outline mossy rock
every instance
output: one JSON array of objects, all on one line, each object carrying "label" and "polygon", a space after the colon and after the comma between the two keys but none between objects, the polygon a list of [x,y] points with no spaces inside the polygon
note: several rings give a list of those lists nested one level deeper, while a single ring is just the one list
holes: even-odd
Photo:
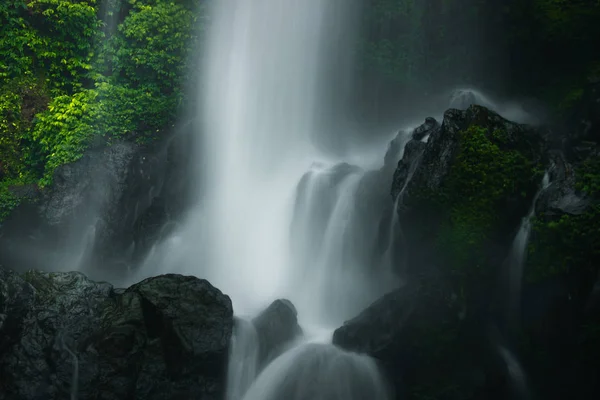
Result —
[{"label": "mossy rock", "polygon": [[[546,199],[539,206],[540,210],[534,220],[532,235],[529,243],[525,274],[526,281],[532,283],[558,276],[568,278],[573,295],[583,301],[588,294],[596,278],[600,262],[600,150],[591,150],[583,160],[574,160],[573,165],[565,162],[561,167],[566,171],[550,188],[558,193],[549,205]],[[573,203],[574,199],[580,199],[576,207],[566,207],[558,208],[552,204],[566,204]]]},{"label": "mossy rock", "polygon": [[431,134],[424,153],[411,181],[406,184],[403,204],[407,208],[400,211],[402,219],[410,226],[416,227],[411,239],[413,248],[425,248],[425,252],[437,255],[433,262],[455,279],[455,290],[464,291],[468,297],[474,291],[484,290],[486,283],[490,283],[503,258],[498,254],[503,254],[509,245],[522,217],[526,214],[542,180],[545,163],[545,142],[541,133],[532,127],[510,122],[494,112],[479,106],[471,106],[467,111],[451,110],[446,111],[441,127]]}]

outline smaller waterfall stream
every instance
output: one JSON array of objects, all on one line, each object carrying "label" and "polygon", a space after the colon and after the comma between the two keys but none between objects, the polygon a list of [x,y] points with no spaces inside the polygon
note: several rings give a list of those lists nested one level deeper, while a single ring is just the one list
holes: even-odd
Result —
[{"label": "smaller waterfall stream", "polygon": [[243,318],[237,318],[235,322],[235,326],[231,341],[227,380],[227,400],[238,400],[242,398],[255,379],[257,374],[259,351],[259,341],[256,329],[252,322]]},{"label": "smaller waterfall stream", "polygon": [[509,286],[507,314],[509,326],[516,327],[516,321],[520,316],[520,307],[521,291],[523,270],[526,259],[526,250],[531,230],[532,220],[535,215],[535,206],[540,194],[550,185],[549,173],[545,172],[540,189],[537,193],[534,198],[528,214],[523,218],[519,229],[514,239],[506,262],[509,269]]},{"label": "smaller waterfall stream", "polygon": [[506,330],[504,334],[499,336],[499,344],[497,344],[497,349],[498,353],[506,365],[511,382],[512,392],[515,399],[523,400],[531,398],[530,397],[526,374],[513,351],[506,345],[500,343],[500,340],[504,340],[510,337],[518,329],[521,316],[521,309],[520,305],[521,299],[523,267],[526,261],[526,251],[531,231],[533,218],[535,215],[535,209],[536,203],[540,195],[550,184],[549,172],[547,171],[544,176],[540,188],[534,197],[529,212],[522,220],[518,231],[514,239],[508,256],[505,262],[509,274],[508,278],[506,298],[507,303],[504,309],[504,322],[506,325]]}]

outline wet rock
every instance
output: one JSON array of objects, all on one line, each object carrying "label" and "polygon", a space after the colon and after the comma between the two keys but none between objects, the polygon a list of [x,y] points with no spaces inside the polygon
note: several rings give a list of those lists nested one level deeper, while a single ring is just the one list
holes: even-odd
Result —
[{"label": "wet rock", "polygon": [[79,273],[46,273],[31,271],[22,276],[6,270],[0,270],[0,313],[3,322],[0,328],[0,400],[65,399],[74,391],[79,399],[111,399],[134,398],[144,399],[195,398],[217,399],[223,397],[228,348],[233,322],[231,300],[204,280],[176,275],[165,275],[145,280],[124,291],[115,291],[110,284],[91,281]]},{"label": "wet rock", "polygon": [[405,398],[410,393],[417,398],[442,398],[449,399],[470,398],[485,391],[493,371],[486,365],[486,344],[482,338],[469,333],[462,318],[462,300],[442,280],[430,280],[425,284],[413,283],[383,296],[355,318],[346,322],[334,332],[333,343],[344,349],[370,355],[378,361],[395,389],[397,399]]},{"label": "wet rock", "polygon": [[431,134],[435,129],[439,128],[439,123],[435,119],[431,117],[427,117],[424,123],[418,127],[414,129],[412,134],[412,138],[416,140],[420,140],[424,139],[427,135]]},{"label": "wet rock", "polygon": [[[465,110],[450,109],[445,112],[442,124],[438,127],[433,127],[420,164],[407,188],[408,193],[423,189],[438,190],[448,175],[454,160],[460,148],[460,132],[472,126],[484,127],[490,131],[501,130],[503,134],[503,148],[508,149],[514,148],[523,151],[535,164],[543,159],[545,148],[541,135],[534,129],[528,126],[510,122],[491,110],[481,106],[472,106]],[[398,186],[402,185],[403,181],[394,181],[392,192],[399,190]],[[405,153],[405,157],[409,155]]]},{"label": "wet rock", "polygon": [[536,214],[548,217],[556,216],[560,216],[564,214],[575,215],[581,215],[587,210],[591,202],[590,198],[576,189],[577,178],[575,172],[574,166],[567,161],[561,153],[553,153],[551,159],[553,166],[550,172],[550,176],[552,184],[545,190],[540,195],[536,204]]},{"label": "wet rock", "polygon": [[405,143],[410,139],[409,133],[404,130],[400,130],[397,134],[395,138],[388,144],[388,148],[384,157],[384,165],[383,169],[394,168],[398,161],[402,156],[404,148]]},{"label": "wet rock", "polygon": [[[92,276],[120,278],[123,272],[123,266],[131,266],[143,257],[155,241],[161,238],[162,228],[168,221],[176,219],[187,205],[188,194],[190,186],[186,179],[191,146],[191,135],[184,132],[168,139],[148,145],[142,145],[130,142],[118,142],[110,146],[90,148],[80,160],[60,167],[56,170],[52,185],[38,192],[33,191],[34,197],[17,208],[0,228],[0,262],[15,269],[26,268],[50,270],[63,269],[66,263],[69,268],[76,269],[84,267],[84,271]],[[86,255],[85,260],[73,254],[78,252]]]},{"label": "wet rock", "polygon": [[510,245],[515,231],[526,214],[542,180],[541,172],[546,165],[545,142],[540,132],[535,128],[506,120],[496,113],[481,106],[471,106],[465,110],[450,109],[445,112],[442,124],[432,129],[427,143],[414,140],[408,144],[395,172],[391,192],[395,199],[402,192],[402,197],[397,204],[400,225],[412,227],[406,234],[408,273],[416,273],[420,270],[436,269],[454,280],[455,287],[463,287],[473,308],[485,307],[487,292],[495,287],[495,279]]},{"label": "wet rock", "polygon": [[257,333],[259,345],[258,365],[260,370],[272,360],[284,352],[287,347],[297,338],[302,334],[302,330],[298,324],[297,319],[297,311],[293,304],[288,300],[284,299],[278,299],[256,317],[252,321]]},{"label": "wet rock", "polygon": [[412,177],[415,170],[416,170],[427,145],[423,142],[419,140],[411,140],[406,145],[403,158],[399,161],[393,176],[392,191],[392,196],[395,200],[403,190]]}]

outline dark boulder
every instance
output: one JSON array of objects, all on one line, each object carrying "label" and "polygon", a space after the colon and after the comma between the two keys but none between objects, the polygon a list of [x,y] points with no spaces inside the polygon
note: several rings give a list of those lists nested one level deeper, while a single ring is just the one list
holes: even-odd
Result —
[{"label": "dark boulder", "polygon": [[147,279],[125,290],[114,290],[110,284],[90,281],[80,273],[45,273],[30,271],[23,276],[1,269],[0,312],[2,322],[0,329],[0,399],[64,399],[74,392],[79,399],[166,399],[189,398],[218,399],[223,397],[229,341],[232,333],[233,317],[230,299],[204,280],[176,275],[165,275]]},{"label": "dark boulder", "polygon": [[265,366],[276,357],[283,353],[290,344],[302,334],[302,330],[297,321],[297,311],[293,304],[288,300],[284,299],[278,299],[251,321],[256,330],[259,345],[258,364],[259,370]]},{"label": "dark boulder", "polygon": [[464,300],[439,278],[429,277],[426,285],[415,282],[382,297],[355,318],[346,322],[334,332],[333,343],[347,350],[367,354],[378,360],[395,390],[397,398],[434,398],[455,399],[474,398],[485,393],[501,392],[507,388],[495,384],[503,370],[495,362],[485,338],[469,333],[469,325],[464,319]]}]

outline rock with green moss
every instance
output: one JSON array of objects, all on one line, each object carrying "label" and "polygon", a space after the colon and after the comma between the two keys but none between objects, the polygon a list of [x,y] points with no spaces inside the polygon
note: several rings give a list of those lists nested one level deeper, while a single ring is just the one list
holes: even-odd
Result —
[{"label": "rock with green moss", "polygon": [[[600,372],[600,365],[594,357],[587,356],[600,348],[600,335],[593,333],[600,322],[599,302],[600,232],[600,151],[594,143],[578,142],[569,158],[559,153],[551,154],[551,184],[538,199],[523,272],[524,283],[521,350],[523,363],[531,372],[531,384],[543,398],[593,398],[597,395],[599,388],[595,378]],[[569,365],[569,372],[565,373],[564,365]]]},{"label": "rock with green moss", "polygon": [[541,195],[536,208],[536,216],[528,249],[528,256],[525,271],[525,277],[528,282],[535,282],[558,275],[569,278],[572,294],[582,301],[588,296],[600,265],[600,150],[592,146],[581,159],[575,159],[570,162],[560,155],[553,156],[553,172],[554,178],[551,186]]},{"label": "rock with green moss", "polygon": [[147,279],[125,290],[115,290],[109,283],[93,282],[80,273],[47,273],[30,271],[22,275],[0,268],[0,385],[0,400],[62,399],[74,396],[80,399],[114,399],[133,398],[142,399],[195,398],[218,399],[223,397],[229,341],[232,333],[233,315],[230,299],[204,280],[177,275],[165,275]]},{"label": "rock with green moss", "polygon": [[405,178],[393,180],[392,194],[403,188],[403,198],[398,210],[403,223],[414,228],[408,236],[412,271],[417,272],[431,266],[437,268],[455,282],[455,290],[465,292],[466,296],[474,300],[473,294],[484,292],[490,287],[512,239],[512,234],[527,211],[541,181],[545,162],[545,143],[542,133],[532,127],[511,122],[492,111],[480,106],[472,106],[463,111],[451,109],[446,112],[442,124],[432,130],[413,174],[396,174]]}]

